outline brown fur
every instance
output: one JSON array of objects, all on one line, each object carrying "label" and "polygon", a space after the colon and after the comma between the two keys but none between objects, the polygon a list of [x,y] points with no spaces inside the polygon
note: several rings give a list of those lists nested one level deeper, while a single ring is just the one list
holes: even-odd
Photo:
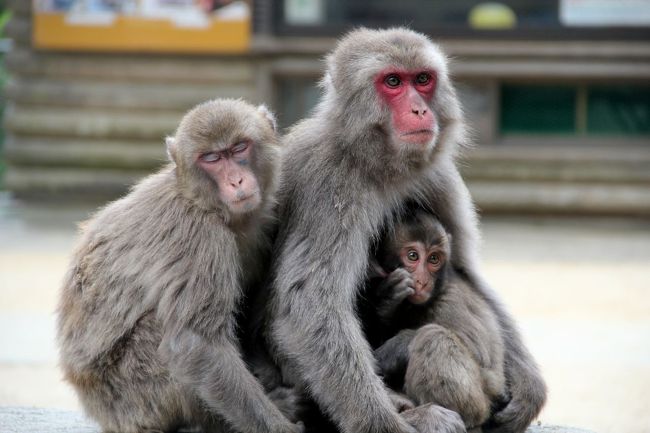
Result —
[{"label": "brown fur", "polygon": [[[499,402],[505,394],[504,357],[504,345],[495,313],[448,264],[452,241],[440,223],[433,216],[419,210],[405,214],[387,233],[378,246],[375,256],[376,266],[391,274],[370,279],[361,300],[360,309],[367,337],[374,348],[380,369],[385,378],[417,404],[434,403],[459,413],[468,428],[479,427],[489,419],[493,403]],[[416,242],[422,243],[426,249],[434,248],[442,252],[445,262],[431,276],[435,283],[430,299],[425,304],[415,305],[410,303],[404,289],[414,284],[411,275],[403,269],[398,253],[404,246]]]},{"label": "brown fur", "polygon": [[[63,286],[59,308],[58,334],[62,367],[66,377],[75,389],[86,412],[107,431],[130,433],[145,431],[171,431],[180,425],[199,424],[207,431],[223,431],[233,427],[239,431],[272,432],[298,432],[301,428],[290,423],[267,397],[242,360],[236,334],[235,317],[245,292],[259,281],[264,271],[269,244],[268,231],[271,221],[278,151],[275,131],[265,113],[240,100],[213,100],[197,106],[182,119],[174,138],[167,140],[172,163],[133,187],[130,193],[102,209],[84,225]],[[241,136],[251,139],[255,144],[255,159],[250,163],[262,191],[262,205],[253,212],[232,216],[224,204],[215,199],[219,186],[194,165],[197,153],[205,150],[226,148]]]}]

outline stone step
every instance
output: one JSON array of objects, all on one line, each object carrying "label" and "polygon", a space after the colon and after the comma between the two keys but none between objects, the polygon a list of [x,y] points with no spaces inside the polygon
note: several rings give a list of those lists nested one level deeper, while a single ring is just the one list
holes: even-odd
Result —
[{"label": "stone step", "polygon": [[70,108],[41,106],[37,107],[24,105],[10,107],[5,114],[5,129],[10,135],[19,136],[36,136],[75,137],[83,139],[96,138],[160,141],[166,136],[173,133],[182,117],[184,111],[159,111],[155,113],[122,110]]},{"label": "stone step", "polygon": [[94,200],[108,200],[116,198],[128,191],[128,188],[144,177],[148,175],[153,171],[117,169],[81,168],[26,166],[18,166],[8,165],[4,180],[4,186],[17,197],[26,199],[62,201],[70,201],[85,200],[90,198]]},{"label": "stone step", "polygon": [[34,77],[53,77],[65,79],[75,78],[108,81],[146,82],[146,83],[161,82],[185,84],[212,84],[216,85],[245,84],[249,85],[255,81],[254,73],[249,60],[237,57],[193,56],[140,54],[136,55],[118,54],[97,54],[87,53],[83,54],[56,52],[36,52],[18,47],[6,56],[5,61],[8,70],[15,75]]},{"label": "stone step", "polygon": [[583,163],[566,161],[542,162],[529,161],[516,163],[503,161],[470,161],[469,165],[462,168],[463,178],[477,180],[545,181],[574,182],[600,182],[623,183],[636,183],[650,185],[650,164],[644,163],[617,163],[613,162],[591,163]]},{"label": "stone step", "polygon": [[[46,408],[12,407],[2,407],[0,411],[0,424],[7,429],[2,432],[11,433],[31,433],[35,432],[44,433],[99,433],[101,430],[98,425],[78,412]],[[583,429],[566,426],[536,423],[527,428],[526,433],[594,433]],[[181,432],[198,432],[198,430],[180,428]]]},{"label": "stone step", "polygon": [[513,146],[509,148],[503,148],[499,146],[486,146],[468,152],[465,159],[460,165],[464,177],[469,180],[528,182],[536,181],[543,182],[586,182],[650,184],[650,147],[599,148],[581,149],[576,147],[559,149],[553,148],[528,148],[524,146]]},{"label": "stone step", "polygon": [[[184,111],[203,101],[217,96],[222,97],[252,99],[252,86],[241,83],[233,83],[217,85],[213,83],[199,83],[189,82],[174,84],[159,82],[140,82],[110,81],[82,80],[75,77],[66,78],[34,78],[10,79],[4,91],[8,99],[20,104],[54,108],[58,111],[59,107],[75,107],[156,110],[173,110]],[[148,115],[153,117],[157,113],[153,112]]]},{"label": "stone step", "polygon": [[482,181],[468,180],[468,186],[476,204],[482,213],[580,214],[650,216],[650,188],[646,185],[598,183],[581,184],[561,182],[542,182]]},{"label": "stone step", "polygon": [[167,161],[166,151],[162,139],[157,142],[143,141],[87,140],[63,137],[22,137],[17,141],[10,137],[5,144],[4,155],[15,166],[39,166],[45,169],[50,166],[59,167],[78,167],[121,168],[147,170],[153,170]]}]

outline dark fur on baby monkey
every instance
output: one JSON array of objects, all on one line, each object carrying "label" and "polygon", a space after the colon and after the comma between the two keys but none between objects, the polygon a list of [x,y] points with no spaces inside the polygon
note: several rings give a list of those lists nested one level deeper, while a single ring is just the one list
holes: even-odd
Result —
[{"label": "dark fur on baby monkey", "polygon": [[377,247],[369,272],[371,276],[360,298],[360,314],[366,335],[375,351],[378,367],[386,382],[396,391],[403,392],[416,404],[434,403],[459,413],[468,429],[481,426],[490,417],[492,407],[503,403],[505,391],[504,360],[504,347],[496,316],[483,299],[472,290],[465,279],[450,266],[452,238],[436,218],[420,209],[404,215],[386,234]]},{"label": "dark fur on baby monkey", "polygon": [[58,334],[62,369],[68,382],[74,387],[86,412],[105,430],[124,433],[173,431],[180,426],[200,426],[203,432],[301,432],[304,427],[289,420],[277,407],[286,408],[292,397],[283,389],[276,390],[277,406],[248,369],[241,352],[236,321],[243,297],[264,278],[268,260],[279,152],[274,120],[264,106],[256,107],[239,100],[215,100],[200,104],[184,116],[175,134],[166,142],[171,162],[158,172],[141,181],[124,197],[106,206],[85,223],[63,286],[59,307]]}]

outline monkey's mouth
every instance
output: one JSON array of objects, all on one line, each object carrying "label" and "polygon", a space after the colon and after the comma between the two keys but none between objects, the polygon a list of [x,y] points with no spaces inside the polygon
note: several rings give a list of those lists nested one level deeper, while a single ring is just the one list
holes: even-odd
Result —
[{"label": "monkey's mouth", "polygon": [[261,200],[260,191],[256,190],[251,193],[246,195],[241,194],[237,196],[236,199],[230,201],[229,206],[234,209],[240,208],[244,208],[250,210],[255,209]]},{"label": "monkey's mouth", "polygon": [[244,202],[252,198],[255,194],[254,193],[237,199],[232,201],[231,203],[236,205]]},{"label": "monkey's mouth", "polygon": [[434,131],[429,129],[422,129],[418,130],[415,130],[402,133],[400,136],[402,139],[408,142],[419,143],[425,143],[431,140],[434,135]]}]

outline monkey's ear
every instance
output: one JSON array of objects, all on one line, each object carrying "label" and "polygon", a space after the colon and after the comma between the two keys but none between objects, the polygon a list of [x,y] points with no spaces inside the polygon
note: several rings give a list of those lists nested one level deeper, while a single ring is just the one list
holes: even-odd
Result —
[{"label": "monkey's ear", "polygon": [[167,136],[165,139],[167,155],[170,161],[176,163],[177,153],[177,146],[175,137],[171,136]]},{"label": "monkey's ear", "polygon": [[271,125],[272,129],[277,132],[277,123],[275,115],[263,104],[260,104],[257,108],[260,113],[268,120]]}]

